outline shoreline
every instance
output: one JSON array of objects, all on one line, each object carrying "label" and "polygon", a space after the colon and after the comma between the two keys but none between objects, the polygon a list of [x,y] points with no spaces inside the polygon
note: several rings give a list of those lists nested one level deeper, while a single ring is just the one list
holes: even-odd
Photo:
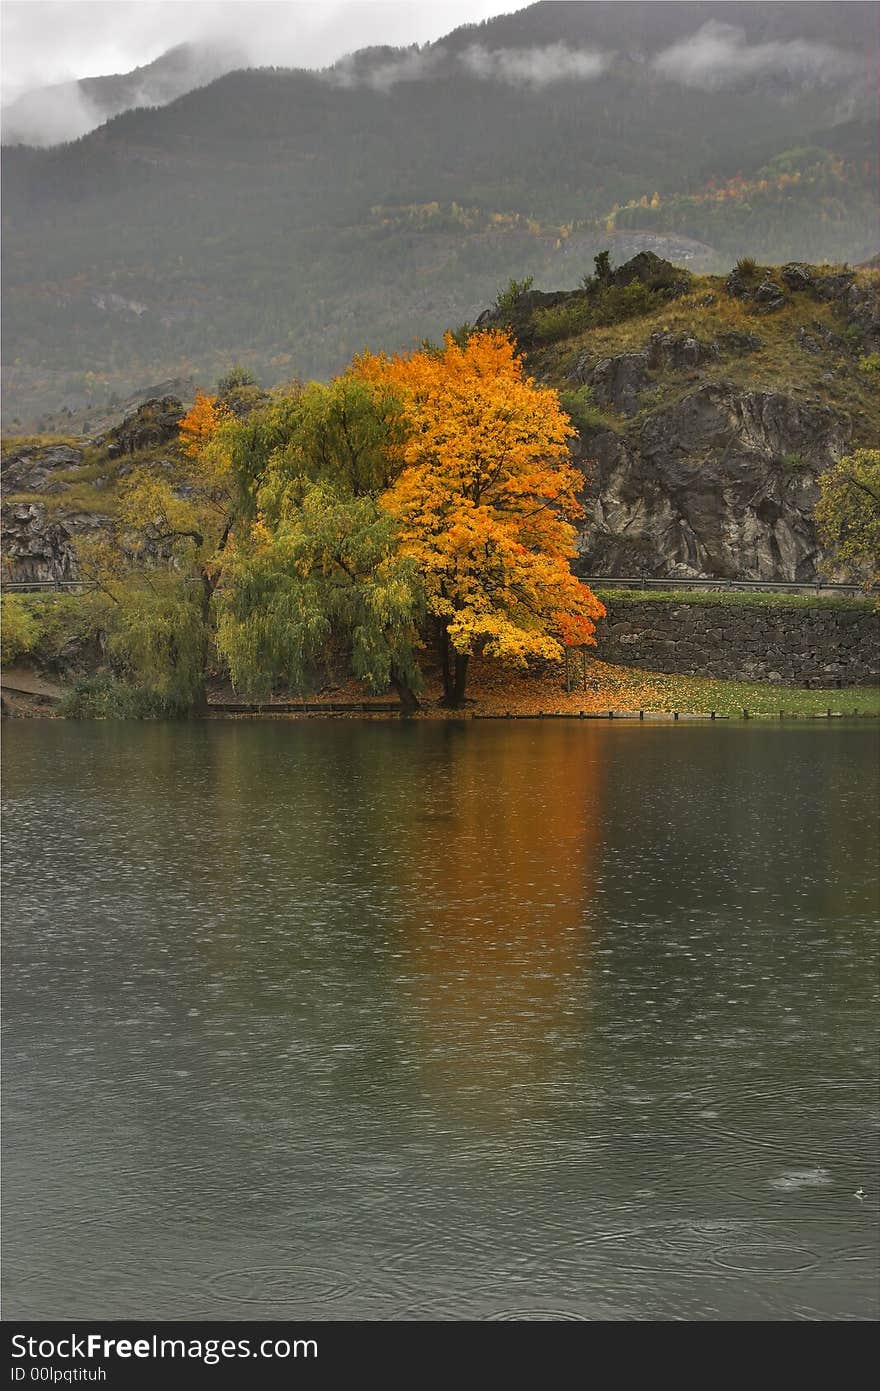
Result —
[{"label": "shoreline", "polygon": [[[212,690],[207,709],[181,718],[199,720],[342,720],[439,722],[575,720],[638,723],[660,723],[768,720],[781,723],[799,720],[880,718],[880,686],[800,688],[765,682],[730,682],[702,676],[682,676],[614,666],[594,658],[581,689],[565,690],[565,679],[557,670],[514,674],[487,664],[476,664],[470,693],[461,708],[443,706],[438,676],[427,675],[419,709],[405,711],[393,698],[370,696],[353,681],[325,689],[324,698],[246,700],[226,686]],[[9,719],[70,719],[58,708],[73,685],[64,686],[27,669],[11,669],[2,674],[2,714]]]}]

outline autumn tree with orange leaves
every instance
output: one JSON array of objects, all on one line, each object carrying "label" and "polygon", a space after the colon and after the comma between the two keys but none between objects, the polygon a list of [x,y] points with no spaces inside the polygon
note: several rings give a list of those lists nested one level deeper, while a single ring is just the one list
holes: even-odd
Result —
[{"label": "autumn tree with orange leaves", "polygon": [[606,611],[594,594],[572,574],[568,562],[575,553],[575,520],[583,514],[577,495],[583,479],[569,461],[568,441],[574,432],[554,390],[542,388],[528,377],[509,337],[496,331],[473,333],[461,347],[448,333],[442,351],[425,350],[391,359],[367,355],[355,361],[354,372],[371,382],[384,383],[399,391],[408,428],[394,450],[397,476],[380,501],[397,522],[399,551],[416,562],[425,587],[427,609],[436,622],[446,703],[458,706],[464,699],[470,657],[477,652],[520,668],[533,659],[560,660],[567,645],[595,645],[595,622]]},{"label": "autumn tree with orange leaves", "polygon": [[214,436],[223,420],[229,417],[231,411],[214,395],[207,394],[197,389],[194,404],[179,424],[181,447],[190,458],[198,459],[207,445]]}]

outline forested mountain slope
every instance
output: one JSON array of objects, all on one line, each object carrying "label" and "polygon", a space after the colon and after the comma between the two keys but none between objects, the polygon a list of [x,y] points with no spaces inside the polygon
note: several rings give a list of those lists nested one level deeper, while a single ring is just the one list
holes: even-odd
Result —
[{"label": "forested mountain slope", "polygon": [[292,376],[327,375],[363,346],[394,349],[478,312],[506,278],[534,275],[538,284],[575,286],[603,245],[621,261],[645,244],[697,269],[721,269],[742,253],[766,260],[861,260],[875,251],[876,169],[870,68],[875,36],[875,7],[857,4],[544,4],[457,32],[428,49],[366,51],[322,74],[279,70],[237,71],[160,109],[129,111],[72,145],[49,150],[10,149],[4,157],[5,390],[7,428],[34,428],[61,407],[79,427],[110,397],[167,376],[211,378],[240,358],[269,384]]}]

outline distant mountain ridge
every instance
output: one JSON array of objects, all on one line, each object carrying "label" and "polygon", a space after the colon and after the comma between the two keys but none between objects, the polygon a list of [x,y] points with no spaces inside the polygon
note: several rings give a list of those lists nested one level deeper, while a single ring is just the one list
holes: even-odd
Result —
[{"label": "distant mountain ridge", "polygon": [[126,73],[81,79],[29,90],[1,108],[0,123],[3,145],[50,146],[79,138],[111,118],[134,108],[162,106],[242,65],[242,52],[229,46],[184,43],[169,49],[152,62]]},{"label": "distant mountain ridge", "polygon": [[6,422],[29,428],[64,401],[75,416],[161,376],[211,380],[240,358],[269,385],[291,375],[328,375],[365,346],[395,350],[476,314],[508,279],[534,276],[538,285],[575,285],[605,244],[621,259],[646,246],[702,269],[720,269],[742,255],[769,262],[865,260],[878,250],[876,131],[871,61],[876,44],[876,6],[845,3],[646,3],[546,3],[460,30],[420,49],[365,49],[322,73],[282,69],[235,70],[158,108],[126,110],[74,144],[52,149],[9,148],[3,153]]},{"label": "distant mountain ridge", "polygon": [[[660,76],[714,89],[769,77],[783,83],[793,80],[849,81],[858,75],[877,40],[877,5],[837,0],[838,22],[830,21],[831,4],[745,4],[740,0],[632,0],[624,6],[617,0],[543,0],[522,11],[461,27],[436,43],[400,48],[385,46],[368,47],[340,59],[320,75],[334,85],[366,84],[380,90],[401,82],[449,76],[462,66],[474,75],[521,84],[545,85],[553,81],[594,76],[615,60],[652,64]],[[149,63],[125,73],[83,79],[31,89],[2,107],[2,143],[49,146],[78,138],[112,118],[135,108],[162,106],[233,71],[255,67],[237,42],[178,43]],[[795,25],[781,10],[797,10]],[[285,71],[306,71],[289,65]]]}]

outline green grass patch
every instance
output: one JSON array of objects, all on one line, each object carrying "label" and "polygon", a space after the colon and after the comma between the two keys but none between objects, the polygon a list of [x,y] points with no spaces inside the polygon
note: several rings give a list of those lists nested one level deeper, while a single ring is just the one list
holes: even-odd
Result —
[{"label": "green grass patch", "polygon": [[774,608],[817,608],[869,610],[877,606],[877,598],[867,594],[863,597],[852,595],[825,595],[729,590],[663,590],[657,589],[641,590],[625,588],[596,588],[594,592],[606,606],[619,607],[624,604],[654,602],[663,604]]},{"label": "green grass patch", "polygon": [[63,696],[57,708],[59,716],[73,720],[160,719],[175,718],[182,712],[169,701],[153,692],[103,673],[77,680],[71,689]]},{"label": "green grass patch", "polygon": [[6,433],[0,443],[0,454],[3,458],[29,448],[45,447],[57,445],[65,445],[77,448],[82,448],[82,437],[72,436],[68,434],[39,434],[17,435]]},{"label": "green grass patch", "polygon": [[53,516],[58,513],[91,513],[101,515],[113,515],[116,505],[116,498],[113,489],[97,489],[87,483],[70,485],[61,492],[53,493],[24,492],[7,494],[4,499],[9,503],[38,505],[44,507],[47,514]]},{"label": "green grass patch", "polygon": [[810,717],[826,714],[827,710],[847,716],[880,716],[880,687],[849,687],[842,689],[807,689],[764,682],[738,682],[706,677],[672,675],[629,669],[630,675],[651,684],[652,709],[685,713],[708,713],[714,710],[717,714],[742,717],[744,709],[750,716],[779,717],[782,711],[785,718]]}]

